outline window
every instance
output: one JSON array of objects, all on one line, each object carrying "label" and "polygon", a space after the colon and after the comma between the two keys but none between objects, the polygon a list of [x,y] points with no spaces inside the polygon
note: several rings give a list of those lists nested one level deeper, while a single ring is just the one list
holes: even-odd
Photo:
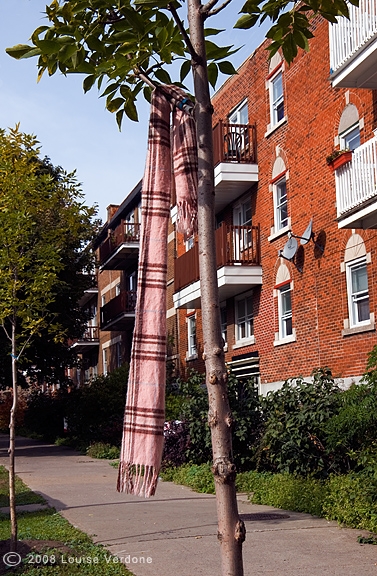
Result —
[{"label": "window", "polygon": [[248,105],[247,101],[243,101],[229,116],[228,119],[229,123],[234,124],[248,124]]},{"label": "window", "polygon": [[102,307],[105,306],[106,302],[106,297],[107,296],[103,295],[101,297],[101,305]]},{"label": "window", "polygon": [[368,288],[368,279],[366,258],[362,258],[347,264],[347,282],[348,302],[350,327],[353,327],[370,323],[369,293]]},{"label": "window", "polygon": [[360,146],[360,132],[359,123],[355,124],[357,125],[352,126],[341,134],[339,135],[340,139],[340,149],[344,150],[348,149],[352,151]]},{"label": "window", "polygon": [[288,225],[288,206],[287,201],[286,178],[284,177],[280,180],[274,184],[274,202],[275,212],[274,216],[275,226],[275,233]]},{"label": "window", "polygon": [[196,316],[192,315],[187,318],[188,336],[188,358],[192,358],[197,356],[197,351],[196,328]]},{"label": "window", "polygon": [[115,288],[115,294],[116,296],[120,295],[121,290],[120,286],[121,287],[120,283],[118,283]]},{"label": "window", "polygon": [[283,286],[278,289],[278,303],[279,325],[279,340],[283,340],[288,337],[293,335],[292,320],[292,314],[291,291],[291,285],[290,283]]},{"label": "window", "polygon": [[194,247],[194,234],[185,241],[186,252],[187,252],[192,248]]},{"label": "window", "polygon": [[122,344],[121,342],[117,342],[116,345],[116,367],[118,368],[122,366]]},{"label": "window", "polygon": [[104,348],[102,352],[103,362],[103,375],[107,375],[108,371],[108,367],[107,352],[107,347],[105,350]]},{"label": "window", "polygon": [[242,252],[252,245],[252,219],[251,200],[249,199],[243,202],[234,208],[233,216],[233,220],[235,227],[233,232],[234,236],[233,240],[235,255],[235,260],[242,260]]},{"label": "window", "polygon": [[236,299],[236,342],[241,342],[252,338],[254,333],[253,326],[253,302],[252,295],[251,293],[241,298]]},{"label": "window", "polygon": [[220,307],[220,312],[221,330],[221,334],[223,342],[224,348],[227,344],[227,313],[226,306],[224,305]]},{"label": "window", "polygon": [[271,128],[277,124],[284,119],[284,105],[283,82],[283,77],[281,69],[269,80],[270,111]]}]

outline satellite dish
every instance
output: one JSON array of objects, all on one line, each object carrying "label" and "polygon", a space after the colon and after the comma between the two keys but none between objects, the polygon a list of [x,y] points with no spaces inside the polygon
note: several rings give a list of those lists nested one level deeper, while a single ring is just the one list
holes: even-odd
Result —
[{"label": "satellite dish", "polygon": [[301,245],[305,245],[307,243],[311,240],[313,234],[312,229],[313,219],[312,217],[309,223],[309,224],[304,232],[300,238],[301,238],[300,243]]},{"label": "satellite dish", "polygon": [[294,257],[296,253],[298,248],[298,244],[297,240],[293,237],[289,238],[284,247],[282,251],[280,251],[279,255],[288,260],[292,260]]}]

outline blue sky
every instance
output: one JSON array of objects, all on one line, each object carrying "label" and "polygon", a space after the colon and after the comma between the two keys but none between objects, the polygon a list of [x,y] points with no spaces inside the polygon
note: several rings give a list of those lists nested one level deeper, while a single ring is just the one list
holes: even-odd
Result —
[{"label": "blue sky", "polygon": [[[82,89],[83,75],[76,75],[67,77],[57,74],[52,77],[44,76],[38,85],[36,81],[37,74],[36,59],[14,60],[5,53],[5,48],[20,43],[27,43],[32,31],[44,23],[44,12],[47,0],[0,0],[0,128],[14,127],[19,121],[22,131],[36,135],[41,145],[41,154],[50,157],[53,164],[60,165],[69,172],[76,169],[78,181],[82,184],[86,202],[91,205],[97,203],[99,207],[99,216],[106,220],[106,205],[120,203],[143,175],[145,160],[149,105],[140,98],[139,105],[139,123],[124,120],[121,133],[117,127],[114,115],[106,111],[103,99],[99,99],[95,88],[85,95]],[[265,28],[248,31],[233,30],[230,25],[237,21],[237,12],[244,1],[233,0],[232,4],[219,15],[210,19],[210,26],[227,30],[221,37],[221,44],[245,45],[242,49],[231,58],[236,68],[262,42]]]}]

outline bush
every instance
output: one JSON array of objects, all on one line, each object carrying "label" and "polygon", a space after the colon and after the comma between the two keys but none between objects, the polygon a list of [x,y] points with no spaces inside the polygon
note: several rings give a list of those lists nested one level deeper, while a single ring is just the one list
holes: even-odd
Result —
[{"label": "bush", "polygon": [[[262,418],[257,389],[253,381],[239,381],[231,374],[228,381],[228,395],[230,407],[234,420],[232,432],[233,440],[233,458],[238,469],[247,469],[251,467],[255,457],[256,450],[262,430]],[[183,398],[181,406],[181,419],[186,423],[189,436],[189,442],[186,452],[187,461],[203,464],[212,461],[211,433],[208,423],[208,394],[205,385],[205,379],[203,375],[193,371],[186,382],[179,381],[179,393]]]},{"label": "bush", "polygon": [[34,388],[28,391],[27,404],[24,419],[24,426],[29,435],[39,438],[43,438],[49,441],[53,441],[58,437],[64,435],[64,418],[66,411],[68,393],[65,387],[54,392],[50,391],[42,392],[40,388]]},{"label": "bush", "polygon": [[171,481],[177,484],[185,485],[197,492],[204,493],[214,494],[214,481],[212,472],[209,464],[203,464],[199,465],[193,464],[185,464],[179,467],[169,468],[161,472],[161,478],[166,481]]},{"label": "bush", "polygon": [[86,452],[89,457],[100,459],[108,459],[113,460],[118,459],[120,455],[120,451],[119,447],[113,446],[109,444],[101,442],[96,443],[92,444],[88,447]]},{"label": "bush", "polygon": [[319,477],[326,477],[333,468],[335,458],[326,450],[326,423],[339,409],[341,391],[335,383],[329,369],[317,369],[313,374],[313,382],[308,383],[299,378],[288,380],[284,383],[281,389],[274,392],[269,392],[266,397],[261,399],[262,409],[265,421],[265,428],[259,448],[258,469],[282,473],[298,474],[303,476],[314,474]]},{"label": "bush", "polygon": [[178,420],[165,422],[164,431],[164,440],[163,467],[176,466],[182,465],[186,460],[186,451],[189,444],[189,437],[186,423]]}]

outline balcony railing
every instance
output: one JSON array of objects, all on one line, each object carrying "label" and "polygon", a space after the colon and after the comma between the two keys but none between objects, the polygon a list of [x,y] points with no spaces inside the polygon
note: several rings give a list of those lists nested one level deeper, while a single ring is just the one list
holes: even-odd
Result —
[{"label": "balcony railing", "polygon": [[[233,226],[222,224],[216,231],[215,237],[216,247],[216,258],[217,268],[230,265],[260,265],[260,226]],[[175,260],[175,285],[174,287],[176,292],[186,286],[199,280],[199,264],[198,245],[196,242],[191,249],[180,257]]]},{"label": "balcony railing", "polygon": [[102,328],[114,322],[118,318],[131,315],[135,312],[136,300],[137,291],[121,291],[119,295],[112,299],[100,309],[101,327]]},{"label": "balcony railing", "polygon": [[377,32],[377,5],[376,0],[360,0],[359,7],[348,4],[350,19],[343,17],[338,17],[338,23],[334,25],[330,25],[330,66],[331,72],[334,72],[352,56],[374,36]]},{"label": "balcony railing", "polygon": [[256,164],[256,130],[255,125],[249,125],[225,123],[221,121],[213,128],[214,166],[222,162],[231,162]]},{"label": "balcony railing", "polygon": [[336,170],[337,215],[340,217],[352,209],[359,207],[372,198],[377,196],[377,139],[373,138],[354,150],[352,156],[352,161]]},{"label": "balcony railing", "polygon": [[99,330],[98,326],[87,326],[84,333],[79,339],[80,342],[95,342],[99,340]]},{"label": "balcony railing", "polygon": [[116,251],[118,247],[125,243],[132,243],[139,242],[140,238],[140,224],[131,223],[121,220],[121,222],[109,236],[101,245],[99,249],[99,254],[100,264],[104,263],[109,258],[112,253]]}]

